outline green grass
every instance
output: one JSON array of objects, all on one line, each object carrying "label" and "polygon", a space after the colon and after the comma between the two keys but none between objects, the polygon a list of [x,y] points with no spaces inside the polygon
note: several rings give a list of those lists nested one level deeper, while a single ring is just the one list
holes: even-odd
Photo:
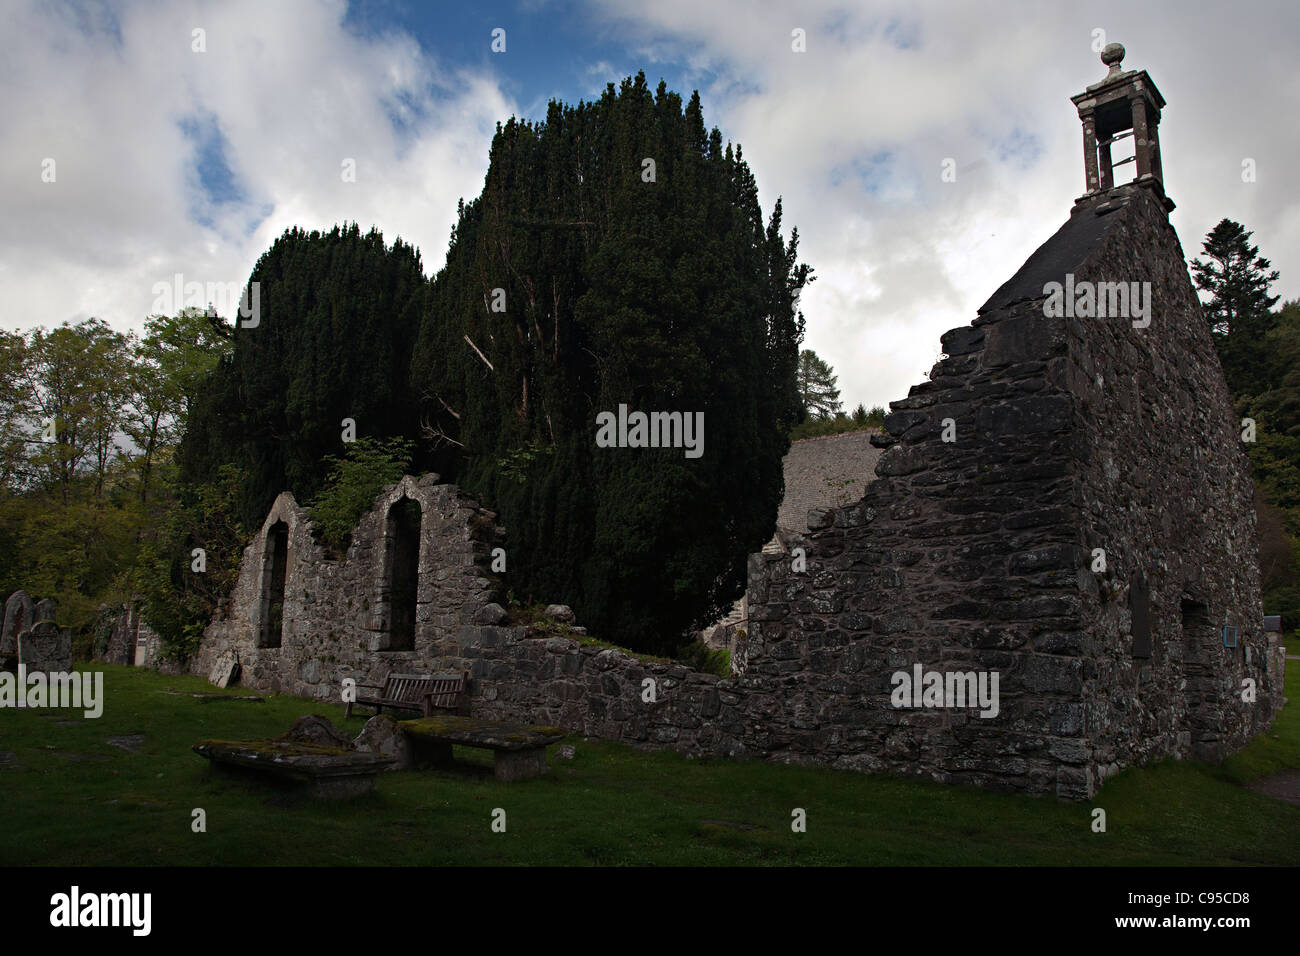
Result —
[{"label": "green grass", "polygon": [[[1254,794],[1241,783],[1274,770],[1300,767],[1300,705],[1290,705],[1268,733],[1220,767],[1172,761],[1118,775],[1091,804],[1009,795],[919,781],[745,761],[705,760],[574,738],[575,759],[552,758],[553,774],[508,786],[490,777],[491,753],[457,748],[462,770],[385,774],[373,795],[342,803],[313,803],[271,786],[213,776],[207,762],[189,749],[200,738],[253,739],[279,735],[302,713],[322,713],[354,735],[366,718],[343,719],[341,707],[293,698],[269,697],[266,703],[202,702],[187,695],[212,690],[203,679],[104,666],[106,702],[100,720],[83,720],[79,711],[0,710],[0,749],[13,751],[23,770],[0,769],[0,864],[66,865],[431,865],[604,864],[608,865],[893,864],[1166,865],[1297,864],[1300,860],[1300,808]],[[147,736],[139,754],[106,745],[106,738],[138,732]],[[1092,806],[1107,810],[1107,833],[1091,832]],[[791,833],[791,810],[807,812],[807,833]],[[207,833],[191,832],[191,810],[206,810]],[[506,810],[507,832],[491,831],[493,809]],[[1287,684],[1293,701],[1300,692],[1294,667]]]}]

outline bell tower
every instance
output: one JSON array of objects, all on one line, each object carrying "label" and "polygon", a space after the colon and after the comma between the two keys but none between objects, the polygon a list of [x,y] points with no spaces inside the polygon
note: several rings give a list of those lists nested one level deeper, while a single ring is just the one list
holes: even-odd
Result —
[{"label": "bell tower", "polygon": [[[1075,203],[1092,199],[1114,188],[1114,168],[1131,162],[1137,164],[1132,184],[1150,189],[1157,194],[1167,213],[1175,209],[1175,204],[1165,195],[1158,135],[1158,126],[1165,101],[1145,70],[1123,70],[1120,65],[1125,55],[1125,48],[1119,43],[1109,43],[1099,56],[1109,69],[1106,77],[1070,98],[1077,108],[1083,127],[1086,192]],[[1134,138],[1134,156],[1112,163],[1111,145],[1129,137]]]}]

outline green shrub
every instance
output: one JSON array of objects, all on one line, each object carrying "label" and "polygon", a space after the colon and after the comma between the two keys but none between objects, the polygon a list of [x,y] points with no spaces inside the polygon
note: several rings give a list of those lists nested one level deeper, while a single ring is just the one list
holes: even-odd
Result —
[{"label": "green shrub", "polygon": [[[144,599],[144,617],[163,640],[163,657],[184,663],[197,650],[202,633],[214,614],[219,600],[229,594],[237,579],[241,557],[249,535],[238,517],[237,499],[247,479],[246,472],[234,465],[223,465],[207,483],[188,486],[167,480],[168,500],[156,532],[143,540],[139,560],[129,577],[131,592]],[[205,554],[204,572],[193,571],[193,549],[202,548]]]},{"label": "green shrub", "polygon": [[674,659],[695,670],[725,678],[731,676],[730,659],[730,651],[726,649],[714,650],[698,639],[687,644],[682,645],[674,655]]},{"label": "green shrub", "polygon": [[860,404],[851,416],[841,413],[833,417],[811,418],[791,429],[790,436],[792,441],[815,437],[823,437],[856,431],[881,428],[886,412],[884,408],[878,406],[868,411]]},{"label": "green shrub", "polygon": [[326,456],[324,461],[331,468],[323,488],[310,504],[310,512],[316,534],[336,555],[346,552],[352,531],[363,514],[373,506],[375,498],[383,487],[400,480],[409,466],[414,443],[401,439],[376,440],[369,438],[360,438],[350,443],[343,457]]}]

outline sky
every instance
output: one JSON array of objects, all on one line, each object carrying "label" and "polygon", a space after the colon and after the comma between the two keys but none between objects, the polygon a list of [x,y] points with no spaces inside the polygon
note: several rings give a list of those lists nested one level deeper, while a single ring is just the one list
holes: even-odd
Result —
[{"label": "sky", "polygon": [[638,69],[684,95],[700,91],[706,123],[743,148],[767,213],[782,196],[786,229],[798,226],[801,258],[816,270],[801,300],[808,347],[834,366],[847,408],[902,399],[940,357],[939,335],[973,320],[980,305],[1065,219],[1083,188],[1082,134],[1070,97],[1106,74],[1097,52],[1106,41],[1126,45],[1125,69],[1147,69],[1167,101],[1160,128],[1166,192],[1178,205],[1171,218],[1189,258],[1200,254],[1203,236],[1223,217],[1243,223],[1280,276],[1272,292],[1300,299],[1300,132],[1299,5],[1290,0],[1112,2],[769,2],[714,0],[462,3],[445,0],[224,0],[220,2],[0,2],[0,328],[16,330],[99,317],[121,331],[138,330],[152,311],[175,312],[162,289],[183,282],[243,285],[258,258],[286,228],[324,229],[347,220],[417,245],[429,276],[442,267],[458,201],[480,193],[495,125],[511,117],[543,119],[548,101],[589,99]]}]

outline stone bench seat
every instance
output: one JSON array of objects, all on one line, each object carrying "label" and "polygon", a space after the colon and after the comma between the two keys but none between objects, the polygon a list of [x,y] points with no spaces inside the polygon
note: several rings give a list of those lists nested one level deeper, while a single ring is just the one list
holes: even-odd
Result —
[{"label": "stone bench seat", "polygon": [[193,746],[194,752],[210,760],[215,770],[262,773],[304,788],[308,796],[320,799],[345,799],[373,791],[377,774],[395,764],[394,759],[380,755],[306,743],[272,739],[248,741],[201,740]]},{"label": "stone bench seat", "polygon": [[519,725],[460,716],[433,716],[414,720],[400,721],[398,725],[411,743],[417,763],[439,765],[450,764],[453,744],[494,750],[494,772],[496,779],[509,782],[538,776],[550,771],[546,759],[546,747],[565,738],[569,734],[561,728],[535,725]]}]

